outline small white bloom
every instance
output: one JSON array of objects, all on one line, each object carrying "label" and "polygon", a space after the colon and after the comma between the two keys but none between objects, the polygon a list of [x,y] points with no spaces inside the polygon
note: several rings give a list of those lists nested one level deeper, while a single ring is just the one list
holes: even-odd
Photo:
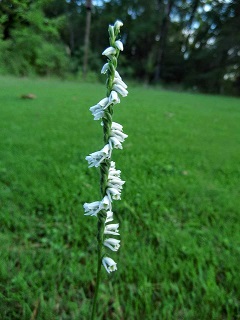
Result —
[{"label": "small white bloom", "polygon": [[107,157],[107,159],[111,157],[111,149],[112,149],[109,144],[108,144],[104,146],[102,150],[92,153],[88,156],[86,158],[87,162],[88,160],[89,167],[94,167],[92,166],[98,167],[102,161],[104,161]]},{"label": "small white bloom", "polygon": [[120,235],[119,233],[118,226],[119,228],[119,224],[109,224],[105,226],[104,233],[105,234]]},{"label": "small white bloom", "polygon": [[126,97],[128,94],[128,92],[123,86],[115,84],[113,86],[113,90],[114,90],[116,91],[124,97]]},{"label": "small white bloom", "polygon": [[120,178],[121,171],[120,170],[116,170],[115,166],[115,162],[111,161],[110,167],[109,170],[108,179],[115,177],[119,177]]},{"label": "small white bloom", "polygon": [[102,55],[108,56],[107,57],[111,55],[115,55],[116,53],[116,49],[112,47],[109,47],[105,49],[102,53]]},{"label": "small white bloom", "polygon": [[113,82],[114,84],[122,86],[124,89],[127,89],[127,87],[126,83],[125,83],[120,79],[116,77],[115,77]]},{"label": "small white bloom", "polygon": [[116,40],[118,41],[115,41],[115,44],[117,48],[121,51],[123,51],[123,44],[120,40]]},{"label": "small white bloom", "polygon": [[94,117],[94,120],[98,120],[102,118],[103,116],[104,118],[104,108],[105,110],[108,106],[109,100],[108,98],[104,98],[98,102],[98,104],[93,106],[89,109]]},{"label": "small white bloom", "polygon": [[110,211],[105,212],[107,213],[107,215],[105,223],[107,223],[113,221],[113,212],[109,210]]},{"label": "small white bloom", "polygon": [[111,150],[114,148],[118,149],[122,149],[123,148],[121,142],[115,137],[110,137],[108,142]]},{"label": "small white bloom", "polygon": [[115,130],[113,125],[111,128],[110,137],[114,137],[115,138],[121,143],[123,143],[128,136],[128,135],[122,132],[122,130],[116,129]]},{"label": "small white bloom", "polygon": [[118,71],[115,70],[115,73],[114,78],[118,78],[118,79],[122,80],[121,76],[120,75],[118,72]]},{"label": "small white bloom", "polygon": [[113,251],[117,251],[120,247],[120,240],[119,240],[112,238],[108,238],[110,239],[106,239],[104,242],[104,245],[109,248]]},{"label": "small white bloom", "polygon": [[121,29],[119,28],[123,26],[123,22],[119,20],[118,20],[114,23],[114,27],[117,29]]},{"label": "small white bloom", "polygon": [[100,201],[95,201],[97,202],[87,203],[86,203],[82,206],[84,207],[85,215],[96,216],[97,216],[97,213],[101,210],[100,207]]},{"label": "small white bloom", "polygon": [[122,131],[123,127],[121,124],[114,122],[112,122],[111,130],[112,129],[113,130],[117,130]]},{"label": "small white bloom", "polygon": [[111,202],[108,196],[105,196],[102,200],[100,204],[100,205],[101,211],[102,209],[107,210],[111,209]]},{"label": "small white bloom", "polygon": [[107,63],[105,63],[102,68],[101,70],[101,74],[106,74],[107,71],[109,67],[109,64]]},{"label": "small white bloom", "polygon": [[100,100],[98,104],[104,108],[105,108],[108,103],[108,98],[106,98],[108,97],[104,98],[101,100]]},{"label": "small white bloom", "polygon": [[113,90],[113,92],[112,90],[109,96],[109,101],[111,105],[112,103],[115,104],[120,103],[120,99],[116,91]]},{"label": "small white bloom", "polygon": [[[108,196],[105,196],[101,201],[97,201],[90,203],[86,203],[83,205],[85,213],[85,215],[96,216],[97,216],[98,212],[104,209],[104,210],[108,210],[111,209],[111,201],[110,201]],[[111,221],[110,219],[109,221]],[[110,211],[111,213],[111,210]]]},{"label": "small white bloom", "polygon": [[123,187],[122,187],[125,182],[126,181],[121,180],[120,178],[116,177],[113,176],[113,177],[110,176],[108,180],[107,187],[110,188],[114,188],[118,190],[120,193],[121,191]]},{"label": "small white bloom", "polygon": [[113,200],[111,199],[116,200],[121,200],[121,192],[117,188],[113,187],[108,187],[106,192],[110,202],[111,201]]},{"label": "small white bloom", "polygon": [[102,107],[100,107],[102,106],[98,104],[96,105],[89,108],[91,109],[89,109],[94,117],[94,120],[98,120],[102,118],[104,115],[104,111]]},{"label": "small white bloom", "polygon": [[117,265],[114,261],[114,260],[108,257],[104,257],[102,260],[102,263],[108,273],[112,272],[117,270]]}]

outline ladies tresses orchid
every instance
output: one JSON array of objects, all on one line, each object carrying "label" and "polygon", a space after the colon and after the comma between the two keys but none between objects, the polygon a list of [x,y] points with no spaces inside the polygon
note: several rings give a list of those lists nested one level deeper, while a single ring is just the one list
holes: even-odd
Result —
[{"label": "ladies tresses orchid", "polygon": [[117,128],[117,127],[120,128],[120,127],[114,125],[112,125],[110,135],[112,137],[114,137],[118,139],[118,141],[122,143],[128,136],[129,135],[124,134],[122,130],[118,129]]},{"label": "ladies tresses orchid", "polygon": [[116,79],[115,77],[113,83],[117,85],[121,86],[125,89],[127,89],[127,85],[120,79],[116,77]]},{"label": "ladies tresses orchid", "polygon": [[117,251],[120,247],[120,240],[119,240],[112,238],[108,238],[110,239],[106,239],[104,242],[104,245],[109,248],[113,251]]},{"label": "ladies tresses orchid", "polygon": [[122,149],[123,148],[121,142],[115,137],[110,137],[109,140],[109,145],[111,150],[114,148],[118,149]]},{"label": "ladies tresses orchid", "polygon": [[96,216],[97,216],[97,213],[101,210],[100,207],[100,203],[101,203],[100,201],[96,201],[96,202],[89,203],[85,203],[83,206],[85,211],[85,215]]},{"label": "ladies tresses orchid", "polygon": [[104,234],[106,234],[119,235],[119,229],[118,231],[119,224],[107,224],[109,225],[105,225]]},{"label": "ladies tresses orchid", "polygon": [[102,68],[101,70],[101,74],[106,74],[106,73],[109,68],[109,64],[107,63],[105,63]]},{"label": "ladies tresses orchid", "polygon": [[107,223],[113,221],[113,212],[109,210],[109,211],[106,212],[107,215],[105,223]]},{"label": "ladies tresses orchid", "polygon": [[103,55],[107,56],[107,57],[111,55],[115,55],[116,53],[116,49],[112,47],[109,47],[103,51],[102,54]]},{"label": "ladies tresses orchid", "polygon": [[[98,266],[102,264],[108,273],[117,270],[117,265],[110,257],[105,257],[105,253],[102,253],[103,247],[116,252],[120,246],[120,240],[109,238],[105,239],[106,235],[119,235],[119,223],[108,224],[114,220],[112,209],[112,204],[114,200],[120,200],[123,187],[125,181],[120,179],[121,171],[116,169],[115,162],[111,161],[111,155],[114,149],[123,149],[122,145],[128,135],[123,132],[123,125],[112,121],[113,113],[116,104],[120,103],[120,96],[125,97],[128,95],[127,86],[116,69],[117,67],[117,61],[120,51],[123,51],[124,47],[120,37],[120,28],[123,24],[121,21],[117,20],[114,25],[110,25],[108,29],[110,44],[101,54],[107,57],[107,61],[101,69],[101,73],[107,75],[107,95],[95,105],[89,108],[95,120],[100,120],[104,136],[104,147],[100,150],[89,154],[86,158],[89,167],[100,167],[100,183],[102,200],[83,204],[85,215],[94,216],[98,217]],[[100,276],[100,268],[98,268],[98,280]],[[97,305],[94,302],[93,306]],[[96,300],[96,295],[94,299]],[[93,308],[94,315],[94,307]]]},{"label": "ladies tresses orchid", "polygon": [[115,104],[120,103],[120,100],[118,95],[116,91],[111,91],[109,98],[109,103],[111,104]]},{"label": "ladies tresses orchid", "polygon": [[115,44],[117,48],[121,51],[123,51],[123,44],[120,40],[116,40],[118,41],[115,41]]},{"label": "ladies tresses orchid", "polygon": [[102,263],[108,273],[113,272],[111,271],[116,271],[117,269],[117,265],[114,261],[114,260],[108,257],[104,257],[102,260]]},{"label": "ladies tresses orchid", "polygon": [[86,158],[89,164],[89,168],[94,166],[97,167],[106,159],[110,158],[111,156],[111,149],[112,149],[109,144],[108,144],[104,146],[102,150],[92,153],[88,156]]},{"label": "ladies tresses orchid", "polygon": [[116,84],[113,85],[113,90],[114,90],[116,91],[124,97],[126,97],[128,94],[128,92],[122,85]]},{"label": "ladies tresses orchid", "polygon": [[98,102],[98,104],[91,107],[90,108],[89,110],[91,111],[93,116],[94,116],[94,120],[98,120],[104,117],[105,113],[104,110],[108,108],[109,105],[114,104],[120,103],[120,100],[118,95],[116,91],[111,91],[111,92],[108,98],[105,98]]},{"label": "ladies tresses orchid", "polygon": [[108,196],[106,196],[101,200],[103,201],[97,201],[90,203],[86,203],[83,205],[85,213],[85,215],[96,216],[97,216],[98,212],[99,212],[104,209],[105,210],[111,209],[111,201],[110,201]]},{"label": "ladies tresses orchid", "polygon": [[107,188],[106,192],[110,202],[111,201],[113,200],[111,199],[116,200],[120,200],[121,198],[121,193],[117,188],[109,187],[111,188]]}]

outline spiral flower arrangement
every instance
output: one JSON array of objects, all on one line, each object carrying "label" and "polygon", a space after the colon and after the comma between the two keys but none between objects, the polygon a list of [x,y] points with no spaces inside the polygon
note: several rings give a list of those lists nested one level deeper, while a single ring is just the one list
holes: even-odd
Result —
[{"label": "spiral flower arrangement", "polygon": [[103,135],[104,145],[102,149],[92,153],[86,157],[89,167],[100,167],[100,176],[101,200],[90,203],[83,204],[85,215],[98,217],[98,233],[97,237],[98,243],[98,264],[97,279],[93,307],[92,320],[94,316],[100,277],[101,266],[103,265],[108,273],[117,270],[117,263],[111,258],[107,256],[103,248],[109,249],[112,251],[118,251],[121,241],[111,236],[119,236],[119,223],[111,223],[113,220],[113,215],[112,206],[113,200],[120,200],[124,182],[120,177],[121,171],[116,169],[115,162],[111,161],[113,149],[123,149],[122,144],[128,136],[123,132],[123,128],[121,124],[112,121],[114,106],[120,103],[119,95],[123,97],[128,95],[127,87],[117,70],[117,61],[120,51],[123,51],[123,44],[120,39],[120,27],[124,25],[121,21],[117,20],[114,25],[109,25],[108,29],[110,46],[103,51],[102,55],[107,56],[107,61],[102,68],[101,73],[107,74],[107,96],[90,108],[90,110],[95,120],[101,120],[101,124],[103,128]]}]

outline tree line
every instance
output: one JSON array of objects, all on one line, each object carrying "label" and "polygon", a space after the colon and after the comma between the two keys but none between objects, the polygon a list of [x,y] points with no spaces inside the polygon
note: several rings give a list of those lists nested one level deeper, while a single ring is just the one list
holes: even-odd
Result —
[{"label": "tree line", "polygon": [[119,18],[124,22],[121,35],[124,46],[124,54],[121,58],[121,73],[126,77],[135,79],[148,84],[158,84],[178,87],[204,92],[240,95],[240,2],[236,0],[100,0],[92,1],[88,0],[1,0],[0,5],[0,74],[9,73],[22,76],[33,74],[42,75],[55,75],[63,77],[70,75],[79,76],[86,75],[96,77],[103,63],[101,52],[107,45],[107,25]]}]

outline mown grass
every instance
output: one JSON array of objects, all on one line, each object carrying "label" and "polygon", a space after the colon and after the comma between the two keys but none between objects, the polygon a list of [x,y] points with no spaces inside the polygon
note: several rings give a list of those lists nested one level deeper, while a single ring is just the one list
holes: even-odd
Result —
[{"label": "mown grass", "polygon": [[[103,272],[98,308],[98,319],[184,319],[189,320],[240,319],[240,209],[239,190],[240,100],[231,98],[177,93],[130,86],[128,97],[115,107],[114,120],[124,125],[124,130],[129,136],[124,145],[124,151],[115,150],[114,157],[118,168],[122,170],[122,179],[127,180],[122,196],[122,201],[113,203],[120,225],[122,245],[120,251],[111,255],[118,263],[118,271],[110,275]],[[83,216],[82,203],[99,200],[99,172],[95,169],[88,169],[84,157],[102,146],[102,134],[99,122],[94,122],[88,109],[106,95],[103,85],[80,84],[50,80],[34,80],[3,77],[1,81],[0,104],[0,221],[0,319],[7,320],[89,319],[96,274],[96,218]],[[30,92],[37,95],[36,100],[24,100],[19,98],[21,94]]]}]

